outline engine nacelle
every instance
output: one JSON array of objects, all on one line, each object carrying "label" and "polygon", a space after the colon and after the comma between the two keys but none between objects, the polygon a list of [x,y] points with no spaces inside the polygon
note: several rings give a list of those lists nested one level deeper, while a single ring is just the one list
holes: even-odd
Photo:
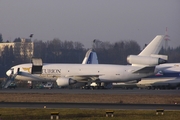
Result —
[{"label": "engine nacelle", "polygon": [[61,77],[56,80],[57,84],[57,85],[63,87],[61,86],[66,86],[71,85],[76,83],[77,81],[70,78],[62,77]]},{"label": "engine nacelle", "polygon": [[147,65],[151,65],[149,66],[153,65],[157,65],[162,64],[167,62],[168,61],[160,58],[148,56],[141,56],[131,55],[127,57],[127,62],[131,64]]}]

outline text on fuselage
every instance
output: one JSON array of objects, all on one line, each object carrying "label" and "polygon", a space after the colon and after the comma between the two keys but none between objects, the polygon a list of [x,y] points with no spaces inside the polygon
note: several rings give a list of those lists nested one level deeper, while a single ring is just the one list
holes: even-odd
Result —
[{"label": "text on fuselage", "polygon": [[56,74],[61,73],[61,69],[43,69],[42,73],[43,71],[43,74]]}]

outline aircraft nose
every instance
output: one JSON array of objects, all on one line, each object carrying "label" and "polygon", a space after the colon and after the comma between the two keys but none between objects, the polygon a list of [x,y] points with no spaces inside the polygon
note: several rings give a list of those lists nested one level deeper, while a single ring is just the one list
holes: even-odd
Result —
[{"label": "aircraft nose", "polygon": [[7,76],[10,76],[12,72],[12,70],[8,70],[6,73]]}]

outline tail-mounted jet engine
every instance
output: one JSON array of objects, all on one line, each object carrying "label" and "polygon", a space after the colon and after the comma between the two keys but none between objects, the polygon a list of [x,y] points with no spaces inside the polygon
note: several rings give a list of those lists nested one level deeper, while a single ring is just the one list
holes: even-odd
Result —
[{"label": "tail-mounted jet engine", "polygon": [[131,64],[146,65],[151,65],[149,66],[153,65],[157,65],[162,64],[167,62],[167,60],[161,58],[148,56],[141,56],[131,55],[127,57],[127,62]]}]

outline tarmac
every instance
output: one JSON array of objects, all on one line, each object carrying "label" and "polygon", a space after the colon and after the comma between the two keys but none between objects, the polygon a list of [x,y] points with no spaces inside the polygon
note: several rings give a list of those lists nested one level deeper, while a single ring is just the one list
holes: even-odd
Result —
[{"label": "tarmac", "polygon": [[66,89],[68,88],[62,89],[63,88],[59,89],[58,88],[48,89],[35,89],[21,88],[18,88],[14,89],[0,89],[0,93],[56,93],[73,94],[127,94],[125,95],[131,94],[132,96],[132,94],[151,95],[180,95],[180,90],[177,89],[173,90],[155,90],[139,89],[132,89],[128,90],[122,89],[93,89],[95,90],[87,89]]},{"label": "tarmac", "polygon": [[[136,110],[151,110],[156,109],[175,110],[180,110],[180,104],[131,104],[111,103],[72,103],[48,102],[0,102],[0,108],[42,108],[46,107],[47,108],[71,108],[90,109],[111,109]],[[73,89],[56,89],[58,88],[52,89],[34,89],[22,88],[18,88],[16,89],[0,89],[0,93],[58,93],[69,94],[67,93],[74,94],[119,94],[123,94],[130,95],[135,94],[140,95],[138,94],[145,95],[178,95],[180,94],[180,90],[150,90],[142,89],[144,90],[138,89],[127,90],[121,89],[103,89],[97,90]]]}]

